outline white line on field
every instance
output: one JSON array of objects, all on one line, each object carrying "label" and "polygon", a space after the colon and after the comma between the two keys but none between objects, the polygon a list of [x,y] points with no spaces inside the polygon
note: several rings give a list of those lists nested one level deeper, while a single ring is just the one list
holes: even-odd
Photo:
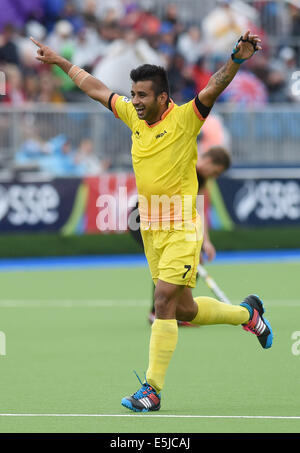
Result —
[{"label": "white line on field", "polygon": [[181,418],[216,419],[273,419],[284,420],[282,419],[291,420],[300,420],[300,416],[290,416],[254,415],[182,415],[162,414],[158,415],[150,414],[33,414],[27,414],[25,413],[21,414],[5,413],[1,414],[0,412],[0,417],[140,417],[163,418]]},{"label": "white line on field", "polygon": [[150,304],[150,300],[2,300],[0,303],[0,308],[20,308],[24,307],[33,308],[69,308],[78,307],[82,308],[89,307],[101,307],[103,308],[108,307],[130,307],[145,306]]},{"label": "white line on field", "polygon": [[[83,308],[100,307],[98,308],[113,307],[142,307],[149,306],[150,300],[100,300],[58,300],[55,299],[51,300],[0,300],[0,308],[71,308],[76,307]],[[264,305],[268,307],[300,307],[300,300],[276,300],[264,301]],[[242,301],[233,301],[233,304],[237,305]]]}]

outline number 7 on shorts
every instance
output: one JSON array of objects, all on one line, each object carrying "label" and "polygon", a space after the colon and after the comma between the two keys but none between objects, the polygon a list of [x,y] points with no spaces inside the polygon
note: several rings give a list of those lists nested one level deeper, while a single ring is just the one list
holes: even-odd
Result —
[{"label": "number 7 on shorts", "polygon": [[184,273],[182,277],[184,279],[189,271],[191,270],[191,265],[184,265],[184,268],[187,269]]}]

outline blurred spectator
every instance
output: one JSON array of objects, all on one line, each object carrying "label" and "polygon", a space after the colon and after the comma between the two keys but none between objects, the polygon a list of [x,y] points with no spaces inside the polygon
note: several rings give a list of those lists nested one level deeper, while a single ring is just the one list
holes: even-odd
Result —
[{"label": "blurred spectator", "polygon": [[75,155],[74,159],[75,163],[78,168],[77,173],[81,173],[83,175],[87,175],[91,176],[99,175],[104,172],[108,169],[110,164],[108,160],[102,161],[97,157],[94,151],[94,145],[92,140],[85,138],[80,144],[78,150]]},{"label": "blurred spectator", "polygon": [[122,31],[119,23],[114,21],[112,22],[101,22],[99,26],[98,27],[98,32],[101,40],[106,43],[109,44],[113,42],[122,38]]},{"label": "blurred spectator", "polygon": [[78,10],[79,11],[90,18],[94,17],[96,20],[105,21],[118,21],[124,16],[125,12],[125,8],[122,0],[100,0],[102,1],[94,0],[74,0]]},{"label": "blurred spectator", "polygon": [[294,36],[299,37],[300,35],[300,8],[299,1],[298,4],[291,2],[291,4],[289,5],[291,21],[291,31],[290,29],[291,36]]},{"label": "blurred spectator", "polygon": [[267,78],[266,83],[269,93],[269,102],[287,102],[292,100],[292,75],[296,68],[296,56],[295,52],[292,48],[288,47],[283,47],[279,53],[278,57],[270,59],[268,66],[269,70]]},{"label": "blurred spectator", "polygon": [[55,24],[60,18],[64,7],[65,1],[66,0],[43,0],[44,10],[44,23],[48,31],[48,32],[52,32],[53,28]]},{"label": "blurred spectator", "polygon": [[286,71],[287,75],[297,69],[297,65],[296,54],[295,50],[291,47],[287,46],[284,46],[280,51],[278,56],[280,61],[282,62],[282,66],[285,71]]},{"label": "blurred spectator", "polygon": [[37,137],[30,137],[24,141],[15,155],[15,163],[20,166],[25,166],[36,167],[38,170],[40,166],[39,164],[40,160],[44,158],[49,156],[51,152],[47,144]]},{"label": "blurred spectator", "polygon": [[290,70],[285,62],[285,58],[295,54],[292,48],[283,48],[278,58],[269,59],[265,54],[261,53],[256,55],[255,62],[251,67],[251,72],[259,78],[265,85],[268,91],[268,102],[285,102],[289,101],[288,88],[291,81],[291,74],[295,68],[294,63],[290,63]]},{"label": "blurred spectator", "polygon": [[226,128],[223,121],[221,116],[211,113],[207,118],[204,123],[197,141],[198,143],[198,156],[207,151],[213,146],[223,146],[227,149],[231,149],[231,139],[229,131]]},{"label": "blurred spectator", "polygon": [[52,74],[48,72],[45,72],[40,75],[39,80],[39,93],[36,99],[37,102],[48,103],[62,103],[66,101],[62,93],[59,89],[59,83]]},{"label": "blurred spectator", "polygon": [[77,174],[77,167],[74,159],[75,153],[69,140],[64,134],[62,134],[53,138],[48,142],[44,142],[37,138],[28,140],[22,144],[20,150],[16,153],[15,160],[16,164],[24,165],[37,166],[39,170],[57,176],[69,176]]},{"label": "blurred spectator", "polygon": [[99,175],[108,169],[110,164],[109,161],[101,161],[94,152],[93,142],[89,139],[84,139],[79,145],[78,150],[74,149],[69,139],[63,133],[53,138],[46,142],[37,137],[32,137],[26,140],[21,146],[15,156],[15,163],[21,166],[27,166],[34,167],[40,171],[59,176],[92,176]]},{"label": "blurred spectator", "polygon": [[66,48],[74,48],[74,44],[75,38],[73,33],[74,31],[73,25],[69,21],[65,20],[59,20],[55,25],[54,29],[49,35],[47,41],[47,45],[48,45],[59,54],[63,53]]},{"label": "blurred spectator", "polygon": [[167,61],[175,54],[176,48],[176,37],[174,29],[174,26],[170,23],[164,22],[166,23],[163,23],[160,29],[159,38],[159,42],[157,45],[157,49],[162,56]]},{"label": "blurred spectator", "polygon": [[90,27],[83,27],[78,33],[76,37],[75,42],[74,51],[72,59],[73,64],[77,65],[87,70],[91,70],[97,59],[102,58],[106,51],[108,43],[103,40],[99,35],[95,29]]},{"label": "blurred spectator", "polygon": [[285,93],[286,97],[285,101],[298,102],[300,101],[300,68],[297,63],[296,52],[292,47],[285,47],[280,50],[279,55],[279,60],[282,64],[282,70],[285,82]]},{"label": "blurred spectator", "polygon": [[163,20],[163,24],[167,23],[172,25],[176,37],[176,41],[177,41],[178,35],[183,32],[184,28],[184,27],[180,20],[177,5],[174,3],[168,3],[166,6],[164,15]]},{"label": "blurred spectator", "polygon": [[51,139],[47,145],[49,151],[49,155],[39,160],[39,165],[41,170],[58,176],[65,176],[72,175],[76,174],[76,166],[74,162],[74,151],[72,147],[71,143],[67,137],[62,134],[58,136]]},{"label": "blurred spectator", "polygon": [[85,1],[79,0],[75,0],[75,2],[77,6],[78,11],[81,13],[86,25],[93,25],[96,27],[98,20],[95,13],[96,9],[96,1],[94,0],[83,0]]},{"label": "blurred spectator", "polygon": [[228,102],[244,106],[263,105],[267,103],[268,99],[268,92],[265,84],[252,73],[246,70],[240,70],[235,77],[228,87],[226,88],[218,99],[219,102]]},{"label": "blurred spectator", "polygon": [[181,102],[187,102],[194,98],[198,93],[196,87],[195,81],[193,75],[193,67],[191,66],[186,66],[183,71],[183,75],[184,85],[181,91]]},{"label": "blurred spectator", "polygon": [[2,32],[0,36],[0,63],[7,63],[12,64],[19,65],[19,59],[18,50],[16,45],[14,41],[14,36],[15,30],[13,24],[6,24],[4,27]]},{"label": "blurred spectator", "polygon": [[279,66],[270,71],[268,75],[267,81],[268,97],[268,101],[271,103],[279,103],[288,101],[287,90],[287,85],[284,72]]},{"label": "blurred spectator", "polygon": [[84,21],[83,17],[79,12],[75,5],[74,0],[65,0],[64,8],[63,9],[61,14],[61,18],[64,20],[68,21],[72,26],[72,28],[74,32],[74,34],[77,34],[82,29],[84,25]]},{"label": "blurred spectator", "polygon": [[155,15],[154,10],[154,4],[153,0],[141,0],[140,4],[141,8],[138,18],[134,26],[135,31],[141,36],[146,37],[150,37],[156,35],[159,31],[161,26],[161,22],[159,18]]},{"label": "blurred spectator", "polygon": [[32,36],[40,42],[44,42],[47,32],[46,28],[43,25],[36,21],[29,21],[26,25],[24,32],[24,36],[19,36],[16,41],[19,53],[20,63],[25,73],[27,69],[35,69],[36,71],[40,71],[41,67],[40,63],[36,59],[36,47],[29,38]]},{"label": "blurred spectator", "polygon": [[7,64],[3,69],[6,76],[6,94],[3,98],[3,102],[14,106],[18,106],[24,104],[26,100],[24,90],[22,73],[17,66],[11,64]]},{"label": "blurred spectator", "polygon": [[161,22],[157,15],[155,14],[154,9],[154,4],[153,0],[142,0],[139,2],[132,2],[127,8],[126,14],[122,19],[120,23],[122,27],[127,27],[132,29],[140,36],[144,38],[150,39],[150,40],[158,34],[161,27]]},{"label": "blurred spectator", "polygon": [[167,69],[168,76],[171,95],[174,101],[178,103],[182,103],[192,99],[197,93],[196,89],[196,85],[193,76],[192,68],[185,66],[185,61],[181,54],[175,54],[171,60],[169,65]]},{"label": "blurred spectator", "polygon": [[[251,72],[257,76],[265,85],[267,84],[268,76],[270,71],[269,62],[269,58],[263,53],[258,53],[255,57],[255,62],[253,62],[250,68],[251,68]],[[248,65],[247,68],[248,70]]]},{"label": "blurred spectator", "polygon": [[[298,1],[298,4],[295,0],[295,2],[290,2],[289,6],[290,18],[291,22],[290,27],[290,35],[296,45],[295,47],[297,63],[300,65],[300,50],[299,46],[300,26],[300,6]],[[297,42],[298,40],[298,44],[297,46]]]},{"label": "blurred spectator", "polygon": [[204,42],[201,36],[201,33],[199,27],[195,25],[191,25],[186,32],[181,34],[178,40],[177,49],[179,53],[183,56],[188,64],[194,64],[198,60],[205,55],[206,51],[206,47]]},{"label": "blurred spectator", "polygon": [[93,75],[109,86],[112,90],[130,97],[131,89],[130,73],[131,69],[145,63],[161,65],[164,64],[159,54],[153,49],[152,49],[145,39],[140,39],[134,30],[126,29],[124,33],[123,39],[114,41],[107,49],[106,55],[94,69]]},{"label": "blurred spectator", "polygon": [[287,36],[290,32],[291,26],[291,17],[289,13],[289,9],[288,2],[274,1],[266,1],[256,2],[256,7],[259,12],[260,16],[260,25],[267,35],[275,35],[279,36],[283,38]]},{"label": "blurred spectator", "polygon": [[256,10],[243,2],[241,3],[229,0],[218,0],[218,4],[216,8],[211,11],[203,20],[202,25],[203,32],[208,52],[213,56],[217,56],[223,58],[228,58],[237,39],[239,37],[249,28],[253,25],[253,18],[257,16]]},{"label": "blurred spectator", "polygon": [[40,91],[40,86],[39,79],[35,72],[30,72],[32,73],[27,73],[24,78],[24,90],[26,98],[27,103],[33,103],[37,102],[39,97]]},{"label": "blurred spectator", "polygon": [[[47,44],[63,57],[71,62],[75,51],[75,37],[73,33],[73,27],[71,23],[65,20],[59,20],[56,24],[51,34],[49,35]],[[73,99],[72,92],[77,91],[74,83],[64,71],[58,66],[54,65],[51,69],[56,78],[60,79],[60,88],[65,98],[70,94],[69,99],[71,102]]]},{"label": "blurred spectator", "polygon": [[202,55],[195,63],[193,67],[193,78],[195,82],[196,88],[197,93],[199,93],[207,84],[211,76],[212,76],[212,72],[209,71],[206,66],[206,60]]}]

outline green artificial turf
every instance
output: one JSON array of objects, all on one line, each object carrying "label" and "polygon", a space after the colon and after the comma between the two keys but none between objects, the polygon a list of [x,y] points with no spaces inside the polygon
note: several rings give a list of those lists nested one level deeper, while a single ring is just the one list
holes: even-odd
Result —
[{"label": "green artificial turf", "polygon": [[[0,432],[58,432],[141,433],[280,432],[300,432],[300,419],[271,417],[300,417],[300,356],[292,353],[292,334],[300,330],[299,263],[284,263],[222,264],[208,266],[208,270],[234,303],[239,303],[243,297],[251,293],[260,294],[264,301],[267,317],[271,323],[275,334],[273,348],[263,351],[254,335],[243,331],[240,326],[208,326],[196,328],[180,328],[178,344],[167,373],[165,388],[162,393],[162,406],[160,412],[140,415],[129,412],[120,404],[121,398],[136,391],[140,386],[132,370],[137,371],[142,378],[147,368],[150,328],[147,319],[151,298],[151,282],[147,267],[48,271],[0,272],[0,329],[6,336],[6,355],[0,356],[1,381],[0,407]],[[200,279],[193,295],[213,295]],[[27,414],[27,416],[6,416],[2,414]]]}]

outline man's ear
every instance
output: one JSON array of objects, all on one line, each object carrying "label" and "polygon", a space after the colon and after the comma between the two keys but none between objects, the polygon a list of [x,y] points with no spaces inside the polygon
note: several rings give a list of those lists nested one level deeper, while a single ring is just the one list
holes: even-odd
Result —
[{"label": "man's ear", "polygon": [[166,92],[162,92],[159,96],[161,105],[165,105],[167,102],[168,98],[168,94]]}]

